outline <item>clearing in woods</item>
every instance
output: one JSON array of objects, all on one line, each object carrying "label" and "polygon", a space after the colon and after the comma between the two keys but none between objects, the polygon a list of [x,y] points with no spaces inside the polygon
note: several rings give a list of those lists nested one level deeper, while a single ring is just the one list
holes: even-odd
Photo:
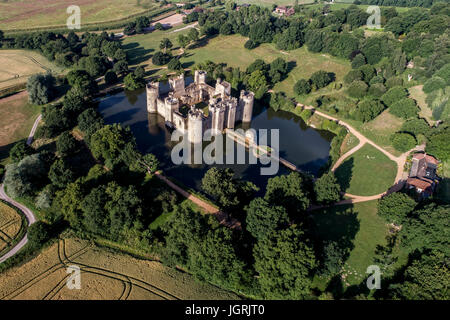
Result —
[{"label": "clearing in woods", "polygon": [[[104,248],[98,247],[87,241],[74,238],[60,240],[42,251],[38,256],[22,265],[3,272],[0,278],[0,299],[51,300],[139,300],[190,300],[239,299],[238,296],[209,284],[196,281],[194,277],[186,273],[167,267],[156,261],[142,260]],[[79,266],[81,270],[81,290],[71,290],[66,286],[69,275],[66,270],[69,265]]]},{"label": "clearing in woods", "polygon": [[21,83],[25,83],[30,76],[34,74],[47,72],[58,73],[62,71],[62,69],[51,62],[41,55],[39,53],[27,50],[0,50],[0,66],[4,66],[0,70],[0,90]]},{"label": "clearing in woods", "polygon": [[12,0],[5,2],[0,2],[0,29],[5,31],[17,29],[58,26],[65,25],[69,15],[66,11],[69,6],[76,5],[80,7],[81,11],[81,23],[97,23],[115,21],[126,18],[130,16],[145,12],[153,8],[159,8],[159,4],[152,0],[65,0]]}]

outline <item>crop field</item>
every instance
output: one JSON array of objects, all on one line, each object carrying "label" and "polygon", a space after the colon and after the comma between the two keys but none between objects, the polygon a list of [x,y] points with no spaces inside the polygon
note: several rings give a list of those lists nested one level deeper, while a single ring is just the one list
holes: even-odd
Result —
[{"label": "crop field", "polygon": [[[291,69],[286,79],[276,85],[274,90],[284,92],[290,96],[294,96],[293,89],[295,82],[302,78],[309,78],[314,71],[325,70],[335,73],[337,81],[341,81],[350,68],[349,62],[331,56],[326,54],[318,54],[309,52],[304,45],[302,48],[286,52],[279,50],[272,44],[263,44],[252,50],[248,50],[244,48],[244,44],[248,39],[239,35],[224,36],[220,35],[219,36],[199,42],[196,48],[187,48],[185,57],[180,60],[185,68],[191,67],[195,64],[209,60],[217,63],[223,62],[232,67],[238,67],[243,70],[258,58],[270,62],[280,57],[288,61]],[[140,64],[152,68],[157,68],[151,64],[151,58],[153,54],[159,50],[159,44],[162,39],[166,37],[170,39],[174,45],[174,48],[178,46],[177,38],[178,34],[188,33],[187,29],[175,33],[176,29],[167,31],[155,31],[150,34],[133,36],[125,38],[123,43],[131,60],[132,64]]]},{"label": "crop field", "polygon": [[7,31],[15,29],[22,29],[65,25],[69,15],[66,11],[69,6],[76,5],[80,7],[81,11],[81,23],[96,23],[120,20],[132,15],[142,13],[150,9],[160,7],[157,3],[151,0],[143,0],[139,1],[135,0],[41,0],[37,1],[33,0],[12,0],[6,1],[2,0],[0,3],[0,29]]},{"label": "crop field", "polygon": [[25,83],[30,76],[37,73],[43,73],[47,72],[58,73],[62,71],[62,69],[51,62],[41,55],[39,53],[27,50],[0,50],[0,66],[3,66],[0,70],[0,90],[13,85],[21,83]]},{"label": "crop field", "polygon": [[4,203],[0,202],[0,255],[8,250],[8,246],[14,241],[19,234],[21,230],[22,226],[22,219],[18,212]]},{"label": "crop field", "polygon": [[343,162],[335,171],[336,177],[343,191],[354,195],[369,196],[379,194],[385,191],[393,185],[397,170],[397,165],[384,154],[371,145],[366,144]]},{"label": "crop field", "polygon": [[[150,300],[209,299],[240,299],[235,294],[227,292],[209,284],[201,283],[188,274],[164,266],[160,263],[155,261],[141,260],[103,248],[98,247],[85,240],[72,238],[68,239],[62,239],[43,251],[40,255],[21,266],[5,271],[0,278],[0,299],[64,300],[90,299],[88,300]],[[67,272],[67,266],[77,265],[81,270],[81,290],[74,289],[70,290],[66,284],[70,276]]]},{"label": "crop field", "polygon": [[8,156],[13,144],[22,139],[27,137],[32,127],[35,120],[40,112],[41,108],[28,103],[28,95],[24,90],[23,92],[4,98],[0,99],[0,111],[2,116],[0,118],[0,163],[3,163]]}]

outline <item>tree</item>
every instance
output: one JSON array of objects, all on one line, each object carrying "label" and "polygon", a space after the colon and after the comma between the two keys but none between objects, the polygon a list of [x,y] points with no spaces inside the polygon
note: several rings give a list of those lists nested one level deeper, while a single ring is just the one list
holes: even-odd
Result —
[{"label": "tree", "polygon": [[36,191],[46,183],[47,179],[47,169],[46,164],[41,157],[39,153],[24,157],[19,163],[8,164],[6,167],[6,171],[4,180],[4,184],[8,191],[9,195],[15,198],[27,196],[33,196]]},{"label": "tree", "polygon": [[26,87],[29,95],[29,101],[34,104],[41,105],[45,104],[52,100],[55,94],[55,78],[50,74],[36,74],[28,78],[27,85]]},{"label": "tree", "polygon": [[164,53],[166,53],[168,48],[169,49],[173,47],[173,46],[172,42],[167,38],[163,38],[160,42],[159,48],[162,49]]},{"label": "tree", "polygon": [[68,91],[64,97],[63,106],[63,111],[69,118],[76,117],[84,110],[87,104],[85,100],[84,90],[77,86],[74,86]]},{"label": "tree", "polygon": [[11,149],[9,155],[12,162],[16,163],[20,161],[25,157],[32,154],[35,151],[27,144],[26,140],[21,140],[15,144]]},{"label": "tree", "polygon": [[368,93],[373,96],[379,98],[386,92],[386,87],[381,83],[375,83],[370,85]]},{"label": "tree", "polygon": [[309,80],[303,79],[301,79],[297,81],[294,86],[294,91],[297,95],[301,95],[310,93],[311,91],[311,85]]},{"label": "tree", "polygon": [[51,237],[50,226],[46,223],[42,221],[37,221],[28,227],[27,234],[28,241],[30,245],[34,248],[40,247],[43,244],[48,241]]},{"label": "tree", "polygon": [[190,41],[192,42],[196,42],[199,38],[199,33],[197,29],[195,28],[191,28],[188,32],[187,36]]},{"label": "tree", "polygon": [[442,161],[448,161],[450,158],[450,144],[448,143],[450,140],[450,127],[429,137],[429,140],[426,146],[426,152],[433,155]]},{"label": "tree", "polygon": [[335,202],[339,200],[341,196],[340,197],[341,188],[336,179],[333,172],[330,172],[323,175],[314,183],[314,190],[316,194],[316,198],[318,202],[326,204]]},{"label": "tree", "polygon": [[105,207],[108,199],[108,196],[106,192],[106,186],[103,185],[92,189],[90,193],[83,199],[81,203],[81,207],[83,214],[83,219],[82,221],[84,226],[87,231],[95,234],[102,235],[106,236],[109,232],[110,220],[108,213]]},{"label": "tree", "polygon": [[359,80],[355,81],[353,81],[350,85],[347,90],[347,92],[351,97],[360,98],[364,97],[366,94],[368,88],[367,84],[363,81]]},{"label": "tree", "polygon": [[266,93],[268,89],[268,85],[267,80],[263,72],[259,70],[255,70],[257,71],[252,72],[246,79],[247,84],[249,89],[255,93],[255,98],[258,99],[262,98],[262,96]]},{"label": "tree", "polygon": [[312,280],[312,273],[317,265],[313,250],[308,239],[305,239],[303,231],[297,228],[292,227],[273,234],[267,238],[260,239],[254,248],[253,255],[255,260],[254,267],[256,271],[259,275],[258,280],[264,297],[268,299],[304,299],[309,297]]},{"label": "tree", "polygon": [[159,51],[154,54],[152,58],[152,63],[159,66],[162,65],[166,64],[171,60],[172,56],[170,55]]},{"label": "tree", "polygon": [[391,137],[392,144],[395,149],[402,152],[405,152],[410,150],[416,146],[417,142],[414,136],[408,133],[396,132],[398,133],[394,133]]},{"label": "tree", "polygon": [[73,88],[76,87],[81,91],[81,95],[85,97],[86,96],[90,96],[98,92],[98,86],[96,81],[84,70],[73,70],[68,73],[66,77],[70,86]]},{"label": "tree", "polygon": [[277,205],[282,206],[286,209],[288,213],[298,213],[307,209],[310,203],[309,198],[309,193],[305,187],[305,179],[297,172],[293,172],[287,175],[284,175],[271,178],[267,183],[266,192],[264,199],[273,205]]},{"label": "tree", "polygon": [[351,83],[355,81],[361,80],[363,79],[363,75],[361,71],[359,70],[351,70],[345,75],[344,80],[347,83]]},{"label": "tree", "polygon": [[259,43],[256,42],[250,39],[246,41],[244,45],[245,48],[250,50],[255,48],[259,46]]},{"label": "tree", "polygon": [[86,57],[82,57],[78,62],[78,66],[82,69],[86,71],[89,75],[95,78],[104,75],[107,70],[107,60],[105,61],[106,58],[104,57],[99,56],[95,55],[91,55]]},{"label": "tree", "polygon": [[363,54],[359,53],[353,59],[351,65],[352,65],[352,69],[357,69],[365,64],[366,64],[366,60]]},{"label": "tree", "polygon": [[390,106],[389,111],[392,114],[398,117],[405,119],[416,117],[419,111],[415,101],[412,99],[408,98],[404,98],[400,100],[395,102]]},{"label": "tree", "polygon": [[57,141],[56,144],[56,149],[60,156],[64,157],[67,156],[71,155],[77,152],[78,151],[77,149],[78,145],[76,140],[73,136],[69,131],[66,131],[59,136]]},{"label": "tree", "polygon": [[287,225],[289,221],[288,216],[286,211],[283,207],[279,206],[271,206],[268,202],[261,198],[256,198],[250,202],[246,209],[247,216],[246,217],[247,230],[258,240],[266,237],[274,233],[279,228]]},{"label": "tree", "polygon": [[445,88],[446,86],[446,82],[442,78],[437,76],[433,76],[433,77],[429,79],[424,83],[423,90],[426,93],[430,93],[433,91]]},{"label": "tree", "polygon": [[183,68],[179,59],[173,58],[168,64],[168,69],[173,70],[183,70]]},{"label": "tree", "polygon": [[403,279],[398,283],[394,283],[389,286],[389,290],[391,297],[395,299],[412,300],[448,300],[448,288],[450,285],[450,273],[448,265],[448,257],[443,253],[436,251],[430,251],[422,254],[418,257],[409,262],[403,274]]},{"label": "tree", "polygon": [[233,179],[234,173],[231,169],[227,168],[223,169],[217,169],[215,166],[206,172],[202,180],[202,190],[211,196],[218,202],[221,207],[225,208],[235,206],[239,203],[238,197],[237,196],[238,190],[236,181]]},{"label": "tree", "polygon": [[384,218],[389,222],[398,225],[402,224],[406,219],[407,215],[413,211],[416,205],[416,201],[410,197],[406,194],[397,192],[385,196],[378,201],[378,214]]},{"label": "tree", "polygon": [[[91,108],[84,110],[77,118],[78,124],[79,129],[84,132],[86,136],[90,136],[91,135],[103,127],[103,119],[101,115],[95,109]],[[87,140],[89,141],[89,137]]]},{"label": "tree", "polygon": [[76,177],[75,173],[71,167],[67,163],[64,159],[57,159],[50,168],[49,175],[48,173],[49,178],[54,185],[59,188],[66,188],[67,184],[74,181]]},{"label": "tree", "polygon": [[93,134],[90,141],[90,148],[93,155],[96,159],[105,161],[105,165],[110,168],[122,161],[122,152],[126,147],[127,144],[135,145],[135,140],[129,128],[124,128],[119,124],[115,124],[111,125],[107,125],[102,128]]},{"label": "tree", "polygon": [[363,76],[363,80],[367,83],[369,83],[372,78],[376,75],[376,71],[374,67],[372,65],[366,64],[362,66],[358,69],[361,71]]},{"label": "tree", "polygon": [[335,77],[335,74],[331,72],[328,72],[321,70],[318,71],[313,73],[310,78],[311,83],[313,86],[314,84],[317,89],[322,88],[326,86],[330,83],[334,81]]},{"label": "tree", "polygon": [[382,96],[382,100],[386,106],[390,107],[392,104],[402,99],[407,97],[407,94],[406,89],[400,86],[395,86],[390,89]]},{"label": "tree", "polygon": [[177,40],[181,48],[186,48],[189,43],[190,43],[190,39],[186,36],[182,34],[180,34],[179,36],[178,34]]},{"label": "tree", "polygon": [[328,277],[332,277],[338,274],[342,269],[344,265],[345,261],[345,257],[347,254],[346,250],[340,247],[338,243],[334,241],[329,241],[324,244],[323,253],[323,262],[322,267],[320,271],[321,275]]},{"label": "tree", "polygon": [[357,107],[353,115],[356,120],[364,122],[367,122],[377,117],[385,108],[383,104],[379,101],[378,100],[364,99],[358,103]]},{"label": "tree", "polygon": [[106,72],[105,77],[105,83],[109,85],[111,85],[117,82],[118,80],[117,74],[114,71],[110,70]]},{"label": "tree", "polygon": [[145,80],[136,76],[134,73],[131,73],[126,76],[125,75],[124,82],[125,88],[128,90],[137,90],[137,89],[145,87]]},{"label": "tree", "polygon": [[404,122],[401,128],[401,131],[410,133],[414,135],[417,138],[419,134],[427,135],[430,133],[431,129],[425,119],[421,118],[413,118]]}]

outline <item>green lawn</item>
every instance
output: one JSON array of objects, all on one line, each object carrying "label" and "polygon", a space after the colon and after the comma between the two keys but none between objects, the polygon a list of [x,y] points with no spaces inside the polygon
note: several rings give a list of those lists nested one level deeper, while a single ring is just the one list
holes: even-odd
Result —
[{"label": "green lawn", "polygon": [[[367,279],[366,268],[373,263],[376,245],[385,245],[386,242],[387,228],[385,221],[377,215],[377,201],[370,201],[368,202],[338,206],[317,210],[312,212],[313,219],[317,226],[317,231],[319,235],[323,240],[338,241],[342,247],[350,249],[350,254],[346,260],[342,273],[346,277],[342,281],[344,288],[350,285],[358,285]],[[327,279],[321,279],[316,276],[315,283],[323,288],[326,288]]]},{"label": "green lawn", "polygon": [[[286,92],[289,96],[293,96],[293,87],[296,81],[302,78],[309,78],[312,73],[319,70],[325,70],[336,73],[337,81],[341,81],[346,73],[350,70],[350,62],[325,54],[309,53],[305,46],[298,49],[286,52],[278,50],[273,44],[264,44],[252,50],[248,50],[244,48],[244,44],[249,39],[239,35],[223,36],[219,36],[199,42],[197,48],[189,48],[185,57],[180,60],[187,69],[195,64],[209,60],[217,63],[222,62],[227,63],[229,66],[238,67],[244,70],[249,65],[257,59],[263,59],[268,63],[280,57],[286,60],[290,63],[291,70],[287,78],[275,86],[273,90]],[[178,52],[178,44],[176,39],[179,34],[183,34],[189,31],[185,30],[178,32],[172,32],[177,29],[172,29],[167,31],[156,31],[150,34],[144,35],[138,35],[125,38],[123,43],[129,57],[132,65],[140,64],[151,69],[161,69],[161,67],[152,66],[151,62],[151,58],[154,53],[159,50],[159,44],[162,39],[166,37],[170,39],[174,44],[174,54]]]},{"label": "green lawn", "polygon": [[336,169],[335,173],[339,183],[345,192],[356,195],[365,196],[375,195],[383,192],[393,185],[395,179],[397,168],[396,163],[391,160],[385,155],[369,144],[365,145],[347,159]]},{"label": "green lawn", "polygon": [[359,144],[359,139],[351,133],[348,133],[343,142],[341,146],[340,154],[342,155],[349,151],[355,147]]}]

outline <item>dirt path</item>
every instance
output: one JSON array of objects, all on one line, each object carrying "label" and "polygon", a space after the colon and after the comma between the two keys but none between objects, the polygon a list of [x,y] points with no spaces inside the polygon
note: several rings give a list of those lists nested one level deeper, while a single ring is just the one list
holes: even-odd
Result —
[{"label": "dirt path", "polygon": [[410,153],[414,151],[424,150],[424,145],[417,146],[401,155],[397,157],[393,155],[369,139],[364,136],[359,132],[347,123],[343,121],[319,111],[312,106],[308,106],[298,103],[297,105],[303,108],[312,110],[316,114],[327,119],[335,121],[339,124],[347,128],[348,131],[358,138],[359,144],[340,157],[333,166],[331,170],[334,172],[347,158],[360,149],[366,144],[370,144],[384,154],[391,160],[395,162],[397,166],[397,171],[393,186],[385,192],[376,195],[368,196],[360,196],[346,193],[343,195],[351,199],[342,200],[334,205],[340,205],[375,200],[380,198],[387,194],[401,190],[403,188],[405,181],[403,178],[404,166],[407,158]]},{"label": "dirt path", "polygon": [[163,175],[161,171],[157,171],[155,174],[158,178],[164,182],[171,188],[182,195],[182,196],[186,198],[205,210],[207,214],[212,214],[218,219],[219,223],[228,227],[232,229],[236,229],[241,230],[241,223],[235,219],[230,217],[229,215],[221,211],[216,207],[188,192],[168,179],[168,178]]}]

